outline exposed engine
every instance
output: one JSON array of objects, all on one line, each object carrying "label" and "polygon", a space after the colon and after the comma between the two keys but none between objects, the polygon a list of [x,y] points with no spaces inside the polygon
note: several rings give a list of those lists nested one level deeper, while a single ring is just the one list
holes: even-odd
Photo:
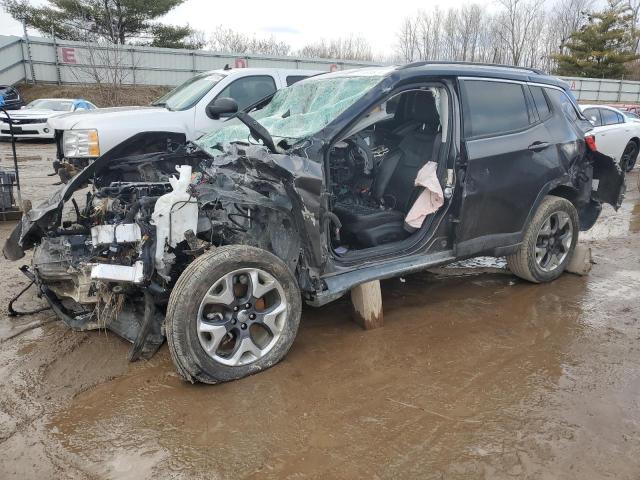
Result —
[{"label": "exposed engine", "polygon": [[72,207],[55,228],[50,228],[36,246],[32,263],[35,278],[58,314],[72,327],[83,329],[107,327],[134,343],[131,358],[152,355],[164,338],[161,328],[164,307],[175,282],[187,265],[206,250],[229,244],[243,244],[257,246],[273,252],[295,270],[300,258],[300,236],[295,232],[301,225],[293,216],[295,192],[273,172],[273,166],[257,167],[238,158],[243,152],[234,153],[235,168],[225,168],[224,154],[218,164],[210,158],[204,159],[195,152],[192,162],[181,165],[161,156],[124,161],[110,166],[84,192],[84,202],[78,190],[67,205]]}]

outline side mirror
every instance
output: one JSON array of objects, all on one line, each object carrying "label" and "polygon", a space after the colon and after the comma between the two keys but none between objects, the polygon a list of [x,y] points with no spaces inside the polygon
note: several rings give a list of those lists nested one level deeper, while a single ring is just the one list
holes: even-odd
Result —
[{"label": "side mirror", "polygon": [[236,101],[232,99],[227,97],[217,99],[206,107],[206,113],[208,117],[212,119],[217,120],[223,115],[228,115],[232,114],[237,113],[238,109],[238,105]]}]

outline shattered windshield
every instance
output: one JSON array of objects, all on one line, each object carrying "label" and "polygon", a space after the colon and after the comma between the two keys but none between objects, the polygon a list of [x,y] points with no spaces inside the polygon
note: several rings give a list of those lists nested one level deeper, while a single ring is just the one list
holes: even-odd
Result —
[{"label": "shattered windshield", "polygon": [[[349,107],[382,79],[381,75],[357,75],[352,76],[324,76],[309,78],[277,92],[270,103],[262,109],[250,115],[265,127],[276,142],[282,139],[295,140],[305,138],[323,128]],[[222,127],[200,138],[196,143],[211,154],[218,154],[219,145],[236,141],[249,142],[249,129],[237,119],[231,119]]]},{"label": "shattered windshield", "polygon": [[174,111],[184,110],[190,108],[194,105],[221,80],[226,76],[224,74],[216,73],[204,73],[195,76],[185,82],[151,104],[154,106],[162,106]]}]

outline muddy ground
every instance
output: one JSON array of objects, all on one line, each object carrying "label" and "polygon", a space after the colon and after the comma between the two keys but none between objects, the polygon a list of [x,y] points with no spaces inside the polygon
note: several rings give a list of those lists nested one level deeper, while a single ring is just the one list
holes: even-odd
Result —
[{"label": "muddy ground", "polygon": [[[126,360],[129,345],[109,332],[75,333],[53,319],[51,312],[13,319],[6,315],[6,301],[27,283],[16,269],[20,264],[0,260],[0,450],[0,478],[153,478],[157,479],[334,478],[639,479],[640,473],[640,200],[637,171],[628,178],[628,197],[617,215],[607,206],[597,227],[582,239],[593,248],[595,264],[589,277],[567,274],[551,284],[531,285],[504,272],[487,274],[470,268],[439,275],[424,273],[384,282],[385,327],[366,333],[350,321],[346,299],[321,309],[304,309],[299,336],[285,360],[272,369],[240,381],[214,386],[184,384],[175,374],[165,345],[152,360],[129,364]],[[53,192],[53,178],[48,177],[52,146],[19,144],[25,197],[37,200]],[[42,305],[30,290],[21,307]],[[0,144],[1,166],[8,166],[7,144]],[[13,225],[0,223],[0,239],[5,239]]]}]

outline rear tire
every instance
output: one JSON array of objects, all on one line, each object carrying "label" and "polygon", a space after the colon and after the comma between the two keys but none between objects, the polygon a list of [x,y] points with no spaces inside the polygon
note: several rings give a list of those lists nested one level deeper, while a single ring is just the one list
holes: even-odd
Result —
[{"label": "rear tire", "polygon": [[283,358],[291,346],[297,333],[301,312],[301,296],[295,277],[284,263],[273,254],[255,247],[234,245],[218,248],[199,257],[187,267],[178,280],[170,296],[166,317],[166,332],[169,349],[178,373],[187,381],[213,384],[238,379],[271,367]]},{"label": "rear tire", "polygon": [[621,169],[626,172],[630,172],[634,167],[636,163],[638,155],[640,152],[640,147],[635,140],[631,140],[626,146],[621,159],[620,164]]},{"label": "rear tire", "polygon": [[563,198],[550,195],[544,198],[527,228],[523,241],[517,252],[507,257],[507,263],[510,270],[519,277],[534,283],[549,282],[556,279],[562,274],[572,257],[578,239],[579,225],[578,214],[572,203]]}]

